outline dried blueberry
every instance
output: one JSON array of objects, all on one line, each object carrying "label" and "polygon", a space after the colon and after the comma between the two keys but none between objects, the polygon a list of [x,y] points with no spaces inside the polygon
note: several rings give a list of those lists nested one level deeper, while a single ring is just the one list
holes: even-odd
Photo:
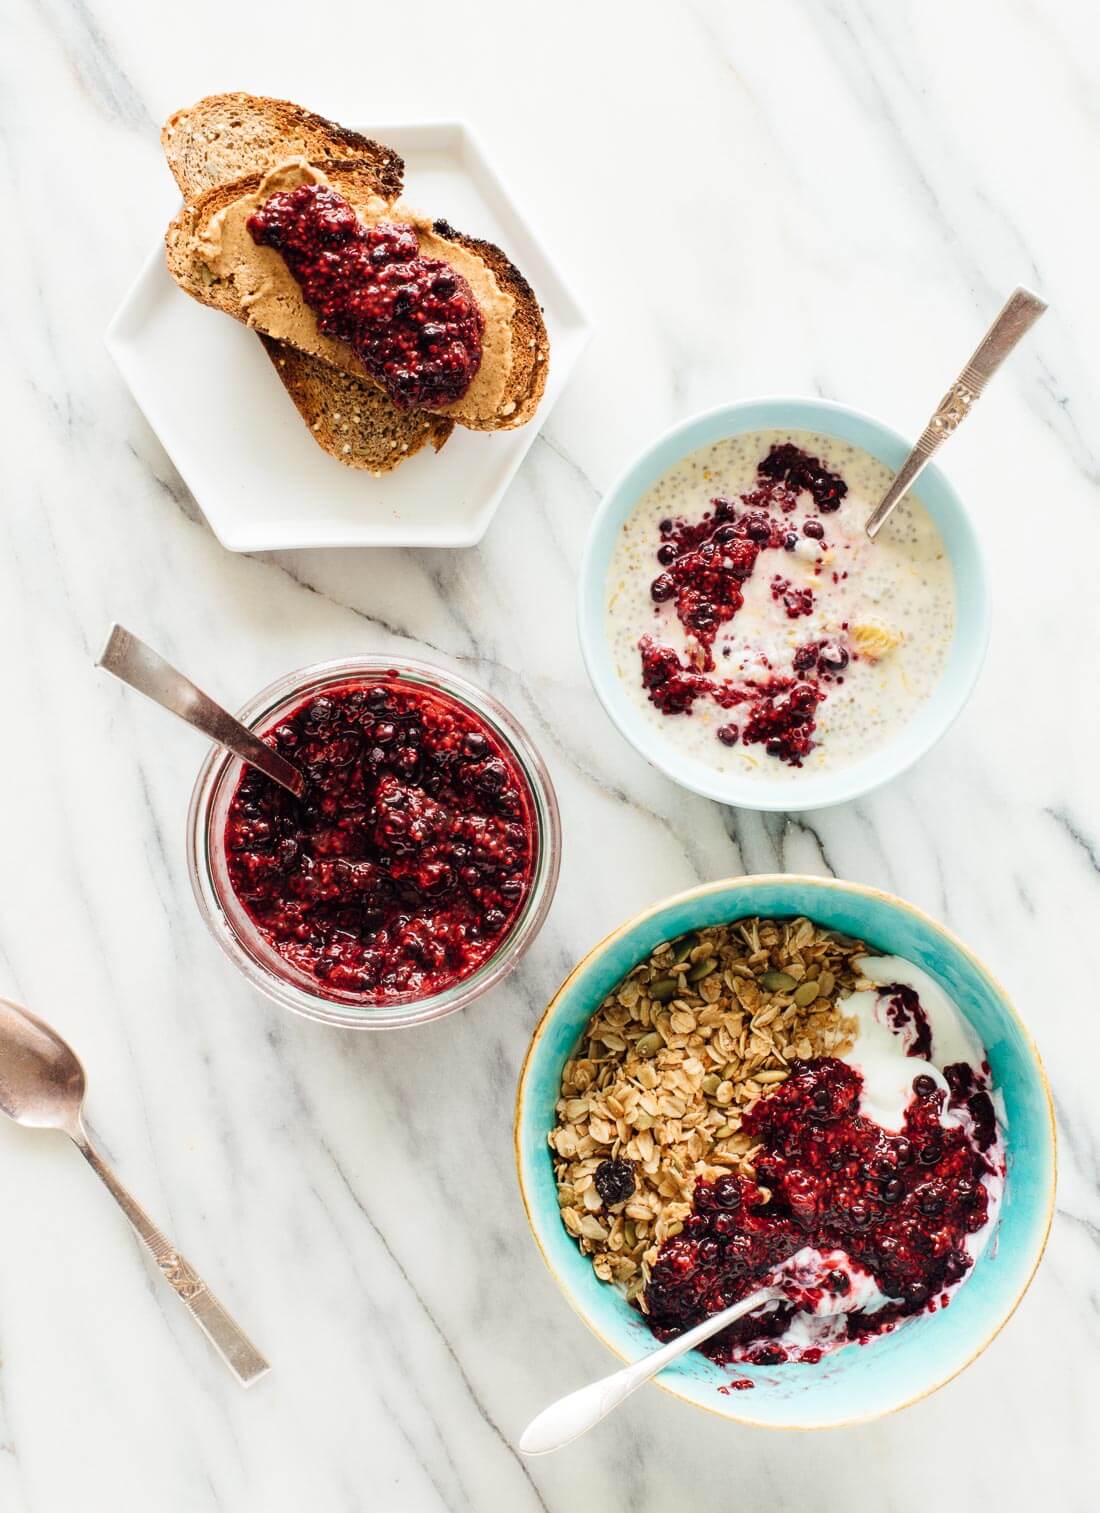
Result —
[{"label": "dried blueberry", "polygon": [[635,1177],[632,1162],[619,1158],[613,1158],[602,1161],[596,1169],[594,1175],[594,1184],[603,1203],[609,1206],[624,1202],[631,1197],[635,1190]]}]

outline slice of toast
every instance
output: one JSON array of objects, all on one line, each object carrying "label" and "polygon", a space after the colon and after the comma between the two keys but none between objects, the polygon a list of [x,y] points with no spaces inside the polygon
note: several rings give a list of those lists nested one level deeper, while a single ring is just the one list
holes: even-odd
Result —
[{"label": "slice of toast", "polygon": [[[185,200],[193,200],[222,183],[271,168],[286,152],[301,152],[317,162],[351,157],[370,166],[379,195],[392,201],[401,193],[404,163],[395,151],[286,101],[237,93],[209,97],[169,117],[160,135],[168,164]],[[430,443],[439,451],[454,429],[451,419],[418,411],[399,412],[378,387],[338,373],[320,359],[282,342],[261,336],[264,349],[318,446],[345,464],[378,475],[389,471]]]},{"label": "slice of toast", "polygon": [[209,190],[184,209],[169,226],[166,241],[169,271],[193,297],[323,360],[349,377],[374,382],[352,347],[321,332],[278,251],[254,244],[245,227],[248,217],[271,194],[302,183],[331,184],[365,220],[393,219],[414,226],[423,255],[449,263],[470,282],[485,320],[482,363],[466,395],[441,413],[472,429],[511,429],[529,420],[545,388],[549,346],[540,308],[528,283],[498,247],[458,233],[445,222],[432,223],[401,206],[394,208],[379,192],[370,160],[330,161],[312,164],[299,157],[280,164],[263,176],[256,174]]},{"label": "slice of toast", "polygon": [[388,147],[284,100],[233,93],[207,97],[188,109],[175,112],[162,127],[161,142],[170,169],[186,201],[195,199],[217,185],[234,181],[252,173],[263,173],[288,157],[301,156],[318,163],[352,158],[371,168],[379,195],[392,202],[402,192],[404,165],[399,155]]}]

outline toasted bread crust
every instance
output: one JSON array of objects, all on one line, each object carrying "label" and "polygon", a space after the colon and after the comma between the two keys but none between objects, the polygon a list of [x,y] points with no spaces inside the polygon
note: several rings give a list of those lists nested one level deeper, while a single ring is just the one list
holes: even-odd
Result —
[{"label": "toasted bread crust", "polygon": [[[516,309],[510,326],[511,362],[505,392],[494,415],[475,419],[456,412],[453,417],[459,424],[480,430],[511,429],[525,423],[535,411],[547,377],[549,344],[540,308],[528,282],[499,248],[489,242],[465,236],[443,220],[433,224],[435,234],[477,256],[490,269],[500,288],[511,295]],[[259,188],[263,176],[257,172],[231,183],[219,184],[185,207],[169,226],[166,238],[167,265],[174,279],[193,297],[247,323],[247,312],[241,307],[233,281],[217,277],[195,253],[195,243],[219,212]],[[371,160],[323,161],[315,164],[352,203],[367,201],[376,194],[374,166]],[[329,365],[363,384],[373,384],[349,347],[346,362],[329,359]]]},{"label": "toasted bread crust", "polygon": [[441,219],[432,223],[436,235],[462,246],[481,257],[493,273],[499,286],[514,297],[516,312],[512,327],[512,364],[507,402],[515,407],[507,417],[488,426],[479,426],[473,421],[463,422],[474,429],[509,429],[521,426],[534,414],[544,390],[549,368],[549,342],[540,306],[528,281],[499,247],[487,241],[466,236]]},{"label": "toasted bread crust", "polygon": [[376,183],[376,192],[391,202],[401,194],[405,163],[394,150],[287,101],[241,93],[208,96],[190,108],[173,113],[161,130],[161,141],[170,168],[186,200],[196,198],[215,185],[264,171],[290,156],[300,155],[319,163],[351,158],[371,167]]}]

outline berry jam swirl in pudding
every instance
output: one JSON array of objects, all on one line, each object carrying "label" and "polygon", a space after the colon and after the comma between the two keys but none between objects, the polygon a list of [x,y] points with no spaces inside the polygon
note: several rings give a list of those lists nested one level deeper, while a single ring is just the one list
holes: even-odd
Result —
[{"label": "berry jam swirl in pudding", "polygon": [[532,889],[538,832],[534,796],[515,756],[483,719],[457,699],[392,674],[384,678],[332,686],[304,701],[263,737],[307,775],[307,791],[300,800],[252,769],[244,770],[229,806],[224,838],[228,873],[234,894],[269,947],[327,996],[379,1004],[432,996],[472,975],[496,953],[516,922]]},{"label": "berry jam swirl in pudding", "polygon": [[338,191],[316,184],[303,184],[291,190],[272,194],[246,223],[254,242],[279,251],[323,333],[347,342],[398,409],[440,410],[464,397],[477,373],[482,359],[483,316],[467,280],[445,261],[421,257],[415,228],[384,221],[367,226]]},{"label": "berry jam swirl in pudding", "polygon": [[[659,1340],[673,1338],[764,1285],[779,1285],[783,1299],[730,1326],[699,1348],[718,1363],[815,1363],[833,1348],[872,1341],[916,1315],[944,1309],[969,1274],[992,1234],[1006,1178],[1003,1133],[984,1051],[955,1005],[923,970],[900,958],[862,955],[861,942],[846,942],[844,960],[819,961],[799,984],[785,971],[760,971],[756,980],[772,997],[745,991],[744,958],[724,954],[719,931],[710,930],[684,961],[683,982],[670,989],[665,961],[632,976],[604,1002],[595,1031],[599,1063],[579,1052],[565,1074],[553,1146],[564,1220],[602,1277],[621,1282]],[[743,1072],[706,1071],[739,1052]],[[766,1050],[782,1023],[784,1055]],[[731,989],[712,982],[720,956]],[[707,995],[691,995],[691,976],[712,986]],[[758,1005],[746,1030],[745,1001]]]},{"label": "berry jam swirl in pudding", "polygon": [[954,630],[954,585],[947,551],[929,515],[909,496],[874,543],[865,536],[865,522],[892,474],[859,448],[811,433],[768,431],[735,436],[689,456],[654,483],[622,526],[609,568],[605,626],[616,670],[633,704],[677,748],[722,771],[768,776],[786,768],[819,771],[853,762],[890,738],[928,697],[943,671]]}]

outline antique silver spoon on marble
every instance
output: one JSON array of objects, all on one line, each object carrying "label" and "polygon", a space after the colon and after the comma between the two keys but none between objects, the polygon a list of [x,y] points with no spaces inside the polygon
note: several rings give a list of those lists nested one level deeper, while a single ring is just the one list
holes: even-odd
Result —
[{"label": "antique silver spoon on marble", "polygon": [[873,541],[889,515],[908,491],[940,445],[954,432],[984,390],[985,385],[1030,328],[1048,308],[1036,294],[1019,286],[1009,298],[955,382],[951,386],[867,521],[866,532]]},{"label": "antique silver spoon on marble", "polygon": [[128,1192],[90,1142],[81,1116],[86,1083],[83,1067],[73,1050],[51,1027],[18,1004],[0,998],[0,1111],[25,1127],[61,1130],[70,1137],[112,1194],[165,1277],[242,1385],[249,1386],[269,1369],[268,1363],[199,1277]]},{"label": "antique silver spoon on marble", "polygon": [[305,788],[305,778],[298,768],[271,748],[135,635],[118,624],[114,624],[97,664],[162,707],[173,713],[248,764],[256,768],[297,797],[301,797]]},{"label": "antique silver spoon on marble", "polygon": [[519,1442],[521,1452],[528,1455],[546,1454],[565,1446],[591,1429],[636,1390],[685,1353],[704,1342],[722,1329],[768,1303],[787,1297],[783,1289],[775,1286],[759,1289],[730,1307],[710,1317],[670,1342],[633,1363],[558,1400],[545,1409],[528,1425]]}]

